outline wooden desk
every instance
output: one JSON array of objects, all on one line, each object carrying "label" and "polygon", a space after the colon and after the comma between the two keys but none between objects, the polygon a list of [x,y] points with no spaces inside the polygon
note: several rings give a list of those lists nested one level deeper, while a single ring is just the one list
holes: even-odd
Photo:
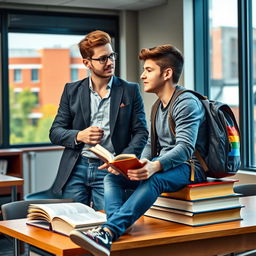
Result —
[{"label": "wooden desk", "polygon": [[[256,248],[256,196],[251,197],[241,198],[241,202],[246,206],[242,210],[243,221],[236,221],[199,227],[191,227],[183,225],[151,218],[147,217],[141,217],[135,226],[135,230],[131,234],[122,236],[118,241],[113,243],[111,256],[145,256],[143,255],[151,256],[155,255],[164,256],[170,255],[181,256],[201,256],[223,254],[248,250]],[[0,221],[0,232],[4,233],[11,236],[47,251],[56,255],[63,256],[80,255],[87,252],[76,245],[67,237],[35,227],[29,226],[25,224],[25,218],[20,220]]]},{"label": "wooden desk", "polygon": [[0,187],[11,187],[11,199],[12,201],[16,201],[17,199],[17,186],[22,185],[24,184],[24,180],[20,178],[15,177],[6,175],[0,175]]}]

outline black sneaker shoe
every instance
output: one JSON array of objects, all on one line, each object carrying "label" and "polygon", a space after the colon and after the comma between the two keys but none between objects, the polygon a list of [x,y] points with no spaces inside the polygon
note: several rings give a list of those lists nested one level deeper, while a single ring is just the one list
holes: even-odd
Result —
[{"label": "black sneaker shoe", "polygon": [[102,227],[99,227],[94,229],[86,231],[75,230],[71,231],[70,235],[70,239],[75,243],[85,249],[93,253],[93,255],[98,256],[109,256],[112,242],[112,238],[110,234],[103,229]]}]

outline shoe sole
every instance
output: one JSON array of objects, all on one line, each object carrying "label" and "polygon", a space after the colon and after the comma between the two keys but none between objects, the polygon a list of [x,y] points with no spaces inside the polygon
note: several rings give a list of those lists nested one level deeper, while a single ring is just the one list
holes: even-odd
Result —
[{"label": "shoe sole", "polygon": [[70,234],[70,238],[73,242],[92,253],[96,256],[108,256],[110,255],[110,251],[109,251],[105,248],[92,240],[89,238],[77,232],[75,232]]}]

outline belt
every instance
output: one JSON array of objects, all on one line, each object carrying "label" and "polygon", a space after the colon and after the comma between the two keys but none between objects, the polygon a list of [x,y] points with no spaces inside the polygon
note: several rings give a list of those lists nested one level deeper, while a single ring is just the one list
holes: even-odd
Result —
[{"label": "belt", "polygon": [[88,163],[96,163],[103,164],[103,161],[101,159],[97,158],[89,158],[82,155],[79,157],[84,161]]}]

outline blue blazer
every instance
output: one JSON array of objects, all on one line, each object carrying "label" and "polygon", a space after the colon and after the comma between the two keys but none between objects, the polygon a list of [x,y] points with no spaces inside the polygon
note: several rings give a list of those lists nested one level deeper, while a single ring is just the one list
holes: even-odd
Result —
[{"label": "blue blazer", "polygon": [[[85,79],[72,83],[66,83],[60,102],[58,112],[50,130],[50,139],[53,144],[60,145],[65,147],[59,166],[57,175],[52,187],[53,194],[60,194],[70,175],[82,150],[84,143],[75,144],[75,139],[78,132],[90,126],[90,99],[89,78]],[[144,107],[138,84],[128,82],[113,76],[110,104],[110,134],[112,143],[116,154],[125,153],[134,153],[139,157],[147,141],[148,135],[145,116]]]}]

